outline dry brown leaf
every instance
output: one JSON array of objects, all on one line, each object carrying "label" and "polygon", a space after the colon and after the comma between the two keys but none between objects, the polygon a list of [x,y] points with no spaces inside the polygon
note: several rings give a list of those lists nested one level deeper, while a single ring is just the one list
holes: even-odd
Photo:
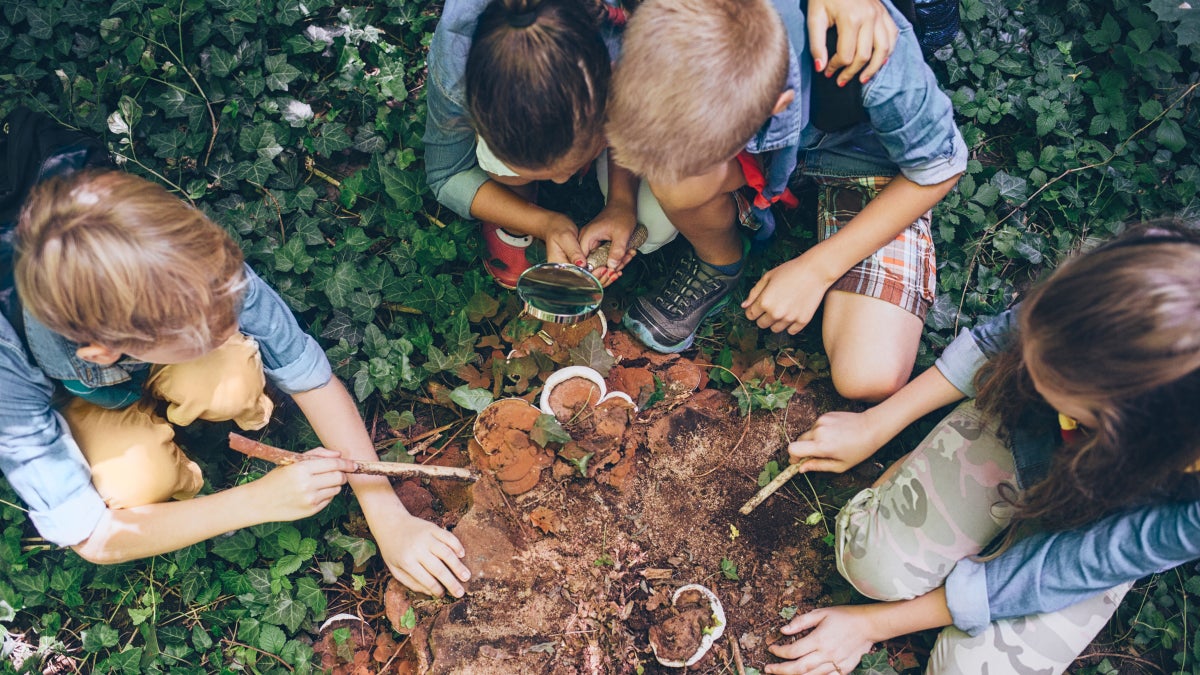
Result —
[{"label": "dry brown leaf", "polygon": [[534,525],[547,534],[557,534],[563,531],[564,527],[562,520],[556,512],[544,506],[539,506],[532,510],[529,516]]},{"label": "dry brown leaf", "polygon": [[393,630],[403,635],[408,635],[412,629],[402,626],[402,618],[407,612],[411,605],[407,595],[407,589],[395,579],[390,578],[384,594],[385,614]]}]

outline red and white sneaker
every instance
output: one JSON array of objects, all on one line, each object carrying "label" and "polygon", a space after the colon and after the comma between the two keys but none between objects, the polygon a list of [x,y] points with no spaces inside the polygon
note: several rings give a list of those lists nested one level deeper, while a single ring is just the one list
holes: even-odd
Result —
[{"label": "red and white sneaker", "polygon": [[481,222],[482,234],[486,249],[483,263],[486,269],[499,284],[508,289],[514,289],[520,276],[530,265],[526,257],[526,251],[535,239],[530,235],[515,235],[490,222]]}]

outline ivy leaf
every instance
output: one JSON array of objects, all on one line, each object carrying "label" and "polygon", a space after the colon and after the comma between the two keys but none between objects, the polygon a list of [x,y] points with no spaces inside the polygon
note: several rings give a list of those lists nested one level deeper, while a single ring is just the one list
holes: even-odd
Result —
[{"label": "ivy leaf", "polygon": [[530,433],[530,439],[544,449],[550,443],[554,442],[566,444],[573,440],[569,433],[565,430],[554,415],[542,413],[537,419]]},{"label": "ivy leaf", "polygon": [[258,638],[257,644],[260,649],[272,654],[278,654],[283,648],[287,640],[283,631],[278,626],[266,624],[262,626]]},{"label": "ivy leaf", "polygon": [[213,553],[243,568],[248,567],[256,561],[258,557],[256,549],[256,538],[248,529],[241,529],[228,536],[218,539],[212,546]]},{"label": "ivy leaf", "polygon": [[467,385],[460,385],[450,392],[449,397],[451,401],[466,409],[479,413],[493,402],[494,396],[489,390],[481,388],[471,388]]},{"label": "ivy leaf", "polygon": [[275,165],[271,159],[260,158],[252,162],[240,162],[235,166],[234,173],[237,178],[245,180],[253,185],[263,186],[266,182],[276,171]]},{"label": "ivy leaf", "polygon": [[362,538],[350,536],[336,531],[326,534],[326,540],[332,545],[352,555],[356,567],[363,565],[377,553],[377,546],[372,542]]},{"label": "ivy leaf", "polygon": [[1179,123],[1171,119],[1163,119],[1155,133],[1155,139],[1159,144],[1173,152],[1179,152],[1185,148],[1187,144],[1183,131]]},{"label": "ivy leaf", "polygon": [[864,655],[857,669],[854,671],[855,675],[898,675],[897,671],[892,667],[888,661],[888,656],[886,650],[882,649]]},{"label": "ivy leaf", "polygon": [[304,620],[306,613],[306,607],[296,602],[288,592],[284,591],[276,595],[272,600],[266,611],[262,615],[262,621],[277,624],[284,624],[293,634]]},{"label": "ivy leaf", "polygon": [[119,632],[106,623],[102,622],[94,624],[90,627],[82,631],[82,645],[85,651],[93,653],[116,646],[119,641]]},{"label": "ivy leaf", "polygon": [[276,91],[287,91],[289,83],[301,75],[301,71],[287,62],[287,56],[283,54],[269,55],[263,60],[268,72],[266,79],[266,85],[268,89]]},{"label": "ivy leaf", "polygon": [[309,608],[318,619],[324,615],[327,609],[327,600],[324,593],[318,585],[313,579],[306,577],[302,577],[296,581],[295,598]]},{"label": "ivy leaf", "polygon": [[208,71],[211,76],[217,78],[226,78],[239,64],[239,59],[235,54],[227,51],[217,46],[211,46],[207,53]]},{"label": "ivy leaf", "polygon": [[580,365],[590,367],[606,377],[615,362],[615,357],[608,351],[598,330],[594,330],[584,337],[577,346],[569,349],[572,365]]},{"label": "ivy leaf", "polygon": [[415,171],[408,171],[387,165],[378,167],[385,191],[399,209],[403,211],[416,211],[420,209],[421,203],[421,194],[425,184],[424,178]]},{"label": "ivy leaf", "polygon": [[732,581],[736,581],[740,580],[738,573],[738,566],[734,561],[728,558],[723,558],[720,562],[720,571],[725,578]]},{"label": "ivy leaf", "polygon": [[352,146],[352,141],[345,129],[344,123],[330,122],[321,125],[319,135],[310,137],[305,139],[305,144],[311,152],[320,156],[329,157],[338,152]]},{"label": "ivy leaf", "polygon": [[990,183],[995,186],[1000,196],[1012,203],[1019,203],[1023,201],[1027,194],[1027,183],[1026,179],[1014,176],[1002,170],[996,173],[992,178]]}]

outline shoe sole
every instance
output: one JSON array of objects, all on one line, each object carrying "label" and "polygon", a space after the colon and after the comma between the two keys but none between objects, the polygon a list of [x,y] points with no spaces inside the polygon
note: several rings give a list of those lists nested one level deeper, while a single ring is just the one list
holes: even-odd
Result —
[{"label": "shoe sole", "polygon": [[[631,332],[645,345],[657,352],[672,354],[684,351],[693,345],[695,337],[695,331],[682,341],[673,345],[664,345],[655,339],[652,332],[647,325],[633,318],[627,312],[623,319],[622,324]],[[727,296],[716,303],[705,315],[697,325],[697,330],[707,320],[722,309],[729,301],[729,297]]]}]

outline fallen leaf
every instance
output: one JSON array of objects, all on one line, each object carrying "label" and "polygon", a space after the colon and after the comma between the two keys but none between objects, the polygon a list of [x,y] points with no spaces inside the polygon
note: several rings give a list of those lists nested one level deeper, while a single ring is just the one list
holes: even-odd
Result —
[{"label": "fallen leaf", "polygon": [[405,616],[412,607],[407,595],[407,589],[395,579],[390,578],[384,594],[385,614],[393,630],[403,635],[407,635],[412,631],[413,625],[406,626]]},{"label": "fallen leaf", "polygon": [[540,506],[532,510],[529,516],[533,524],[547,534],[557,534],[564,530],[564,525],[559,515],[552,510],[544,506]]},{"label": "fallen leaf", "polygon": [[609,371],[616,362],[615,358],[606,348],[603,340],[598,331],[594,331],[583,338],[578,346],[569,350],[573,365],[578,365],[590,367],[604,376],[608,375]]}]

